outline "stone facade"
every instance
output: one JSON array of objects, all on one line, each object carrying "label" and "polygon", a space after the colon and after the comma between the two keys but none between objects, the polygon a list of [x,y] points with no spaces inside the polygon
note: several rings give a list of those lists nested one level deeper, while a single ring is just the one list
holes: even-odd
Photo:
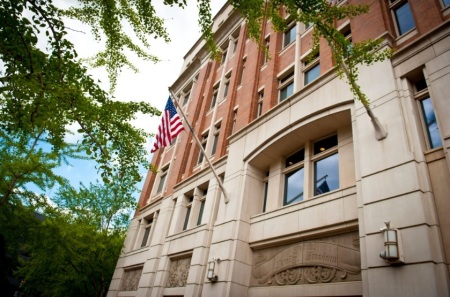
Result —
[{"label": "stone facade", "polygon": [[[269,23],[264,23],[263,34],[271,59],[266,59],[256,44],[246,38],[246,23],[226,4],[215,18],[213,28],[219,45],[225,53],[222,62],[211,60],[202,40],[198,41],[186,55],[180,76],[171,87],[204,147],[226,189],[227,202],[214,176],[189,133],[183,132],[172,146],[156,151],[152,161],[159,169],[158,173],[149,172],[139,202],[140,207],[130,224],[122,255],[118,261],[108,296],[249,296],[449,296],[450,212],[450,8],[447,1],[342,0],[338,3],[370,3],[370,13],[353,19],[337,22],[337,28],[350,31],[354,42],[371,38],[383,38],[385,46],[397,49],[390,60],[360,67],[360,85],[370,99],[373,111],[388,132],[387,139],[377,140],[372,122],[363,106],[354,100],[347,84],[336,76],[330,51],[326,43],[320,44],[320,57],[312,63],[304,63],[310,49],[312,29],[300,23],[290,25],[296,36],[288,44],[283,33],[273,31]],[[386,246],[380,229],[388,222],[396,230],[401,263],[388,263],[379,256]],[[411,20],[405,33],[395,16],[400,8],[410,10]],[[212,261],[217,279],[208,279],[208,268]],[[318,74],[314,80],[308,80],[313,72]]]}]

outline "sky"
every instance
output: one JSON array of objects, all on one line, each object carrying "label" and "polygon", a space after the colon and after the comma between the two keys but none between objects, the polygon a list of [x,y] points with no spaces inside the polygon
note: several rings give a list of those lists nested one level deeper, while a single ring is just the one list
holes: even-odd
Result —
[{"label": "sky", "polygon": [[[200,37],[200,30],[197,20],[198,14],[197,1],[187,0],[188,6],[184,9],[162,5],[162,1],[153,1],[158,16],[164,19],[171,41],[168,45],[164,41],[149,38],[151,45],[150,52],[158,57],[161,61],[157,63],[143,61],[132,55],[128,57],[138,68],[140,72],[136,73],[129,69],[123,69],[118,79],[116,89],[113,95],[117,101],[147,101],[160,110],[164,108],[168,95],[168,89],[180,74],[184,56]],[[87,27],[83,27],[79,22],[66,19],[65,23],[68,28],[68,38],[74,44],[78,54],[82,59],[92,56],[102,48],[100,44],[96,44]],[[71,160],[69,165],[64,165],[57,169],[57,173],[69,179],[72,185],[77,186],[81,182],[87,186],[90,182],[94,182],[98,178],[95,166],[95,162],[82,160]],[[156,133],[160,121],[160,117],[149,117],[145,115],[140,115],[131,124],[148,132]],[[105,69],[89,69],[89,73],[96,79],[100,80],[102,88],[109,91],[108,77]],[[225,0],[211,0],[212,13],[213,17],[225,3]],[[53,2],[59,7],[66,7],[70,5],[76,5],[77,0],[59,0]],[[153,143],[153,139],[149,138],[145,147],[149,152]],[[76,135],[69,135],[67,140],[76,141],[80,137]],[[146,171],[142,169],[142,181],[137,187],[141,190]],[[52,196],[53,189],[46,194]]]}]

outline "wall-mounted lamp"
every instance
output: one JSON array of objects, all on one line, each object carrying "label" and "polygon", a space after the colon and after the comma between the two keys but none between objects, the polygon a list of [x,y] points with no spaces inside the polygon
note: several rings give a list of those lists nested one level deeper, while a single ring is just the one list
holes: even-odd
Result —
[{"label": "wall-mounted lamp", "polygon": [[220,263],[221,260],[218,258],[213,258],[213,260],[211,261],[209,261],[208,266],[207,278],[212,282],[216,282],[218,280],[218,276],[214,273],[215,267],[215,262]]},{"label": "wall-mounted lamp", "polygon": [[385,250],[380,253],[380,257],[390,264],[400,264],[404,263],[403,258],[400,252],[399,236],[396,229],[391,229],[389,221],[384,223],[387,225],[379,230],[383,233],[384,239],[384,244]]}]

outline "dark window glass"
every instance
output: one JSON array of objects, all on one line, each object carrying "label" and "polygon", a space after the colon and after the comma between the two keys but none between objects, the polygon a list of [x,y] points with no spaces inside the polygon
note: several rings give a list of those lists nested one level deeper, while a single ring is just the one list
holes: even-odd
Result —
[{"label": "dark window glass", "polygon": [[288,29],[288,30],[284,32],[284,36],[283,47],[285,47],[294,41],[296,37],[296,25],[294,24],[293,26]]},{"label": "dark window glass", "polygon": [[164,185],[167,173],[167,172],[164,171],[161,175],[160,181],[158,185],[157,194],[162,192]]},{"label": "dark window glass", "polygon": [[339,188],[339,168],[338,153],[332,155],[320,160],[315,162],[314,167],[314,191],[315,195],[319,195]]},{"label": "dark window glass", "polygon": [[186,208],[186,214],[184,223],[183,228],[183,230],[186,230],[188,226],[189,218],[191,210],[192,203],[193,201],[193,197],[190,197],[189,202],[189,203]]},{"label": "dark window glass", "polygon": [[436,119],[434,109],[432,105],[431,99],[428,97],[428,98],[421,100],[422,111],[425,122],[425,125],[427,132],[430,145],[431,148],[434,148],[442,146],[442,142],[439,134],[439,130]]},{"label": "dark window glass", "polygon": [[288,167],[298,163],[304,161],[304,149],[302,149],[300,150],[287,158],[286,157],[286,161],[285,166]]},{"label": "dark window glass", "polygon": [[197,226],[201,224],[203,213],[205,204],[205,200],[204,198],[201,202],[198,218],[197,222]]},{"label": "dark window glass", "polygon": [[304,85],[306,85],[310,83],[316,79],[320,76],[320,65],[319,63],[314,66],[306,71],[305,74],[304,81]]},{"label": "dark window glass", "polygon": [[141,247],[143,247],[147,245],[147,243],[151,229],[151,225],[145,228],[145,231],[141,245]]},{"label": "dark window glass", "polygon": [[293,203],[298,202],[303,200],[304,184],[304,168],[300,168],[287,174],[286,173],[285,186],[284,205],[288,205]]},{"label": "dark window glass", "polygon": [[420,81],[415,82],[415,87],[417,92],[419,92],[427,88],[427,84],[425,79],[424,78],[422,79],[418,80]]},{"label": "dark window glass", "polygon": [[263,210],[261,211],[265,212],[266,211],[267,197],[268,185],[268,181],[265,181],[264,184],[263,201]]},{"label": "dark window glass", "polygon": [[337,146],[338,142],[337,135],[334,135],[329,137],[318,141],[314,143],[314,155],[320,153],[333,147]]},{"label": "dark window glass", "polygon": [[284,100],[292,95],[294,90],[294,83],[293,81],[281,89],[280,90],[280,102]]},{"label": "dark window glass", "polygon": [[218,141],[220,132],[220,126],[216,127],[216,133],[214,134],[213,145],[211,154],[214,155],[215,155],[217,148]]},{"label": "dark window glass", "polygon": [[398,30],[400,35],[402,35],[407,32],[416,27],[414,21],[409,4],[410,3],[406,2],[401,5],[395,8],[394,11],[396,19]]}]

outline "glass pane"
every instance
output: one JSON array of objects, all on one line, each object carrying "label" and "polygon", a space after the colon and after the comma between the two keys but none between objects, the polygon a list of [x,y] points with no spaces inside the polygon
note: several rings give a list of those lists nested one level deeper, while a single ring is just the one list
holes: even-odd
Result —
[{"label": "glass pane", "polygon": [[304,184],[304,168],[301,168],[293,172],[286,174],[285,186],[284,205],[288,205],[293,203],[298,202],[303,200]]},{"label": "glass pane", "polygon": [[294,84],[293,82],[291,83],[280,90],[280,102],[291,96],[293,94]]},{"label": "glass pane", "polygon": [[315,191],[315,195],[319,195],[339,188],[339,166],[338,153],[327,157],[318,161],[314,165],[315,172],[314,185]]},{"label": "glass pane", "polygon": [[266,180],[264,183],[263,203],[263,212],[267,211],[266,210],[267,199],[268,183]]},{"label": "glass pane", "polygon": [[161,193],[162,189],[163,191],[164,181],[165,183],[166,174],[164,173],[165,174],[161,175],[160,181],[158,186],[157,193]]},{"label": "glass pane", "polygon": [[333,147],[337,146],[338,142],[337,137],[337,135],[334,135],[329,137],[318,141],[314,143],[314,155],[322,152]]},{"label": "glass pane", "polygon": [[191,207],[187,207],[186,211],[186,215],[183,227],[183,230],[186,230],[188,225],[190,213],[191,211]]},{"label": "glass pane", "polygon": [[443,0],[444,6],[446,7],[450,5],[450,0]]},{"label": "glass pane", "polygon": [[147,227],[145,230],[145,231],[141,245],[141,247],[143,247],[147,245],[147,240],[148,242],[149,235],[151,228],[152,227]]},{"label": "glass pane", "polygon": [[286,162],[285,166],[288,167],[298,163],[304,161],[304,149],[301,149],[292,155],[287,158],[286,157]]},{"label": "glass pane", "polygon": [[201,203],[198,217],[197,224],[198,225],[200,225],[202,220],[203,212],[204,210],[205,200],[202,200]]},{"label": "glass pane", "polygon": [[434,109],[430,98],[425,98],[427,99],[421,100],[421,102],[422,110],[428,135],[430,146],[432,148],[434,148],[442,146],[442,142],[439,133],[439,129],[436,120]]},{"label": "glass pane", "polygon": [[395,14],[399,32],[400,36],[407,32],[416,27],[413,18],[409,4],[410,3],[406,2],[403,4],[395,9]]},{"label": "glass pane", "polygon": [[294,41],[296,36],[296,25],[294,25],[294,26],[288,29],[284,34],[284,40],[283,47],[285,47]]},{"label": "glass pane", "polygon": [[318,64],[316,65],[307,71],[305,73],[305,79],[304,84],[306,85],[313,81],[314,80],[319,77],[320,73],[320,64]]}]

